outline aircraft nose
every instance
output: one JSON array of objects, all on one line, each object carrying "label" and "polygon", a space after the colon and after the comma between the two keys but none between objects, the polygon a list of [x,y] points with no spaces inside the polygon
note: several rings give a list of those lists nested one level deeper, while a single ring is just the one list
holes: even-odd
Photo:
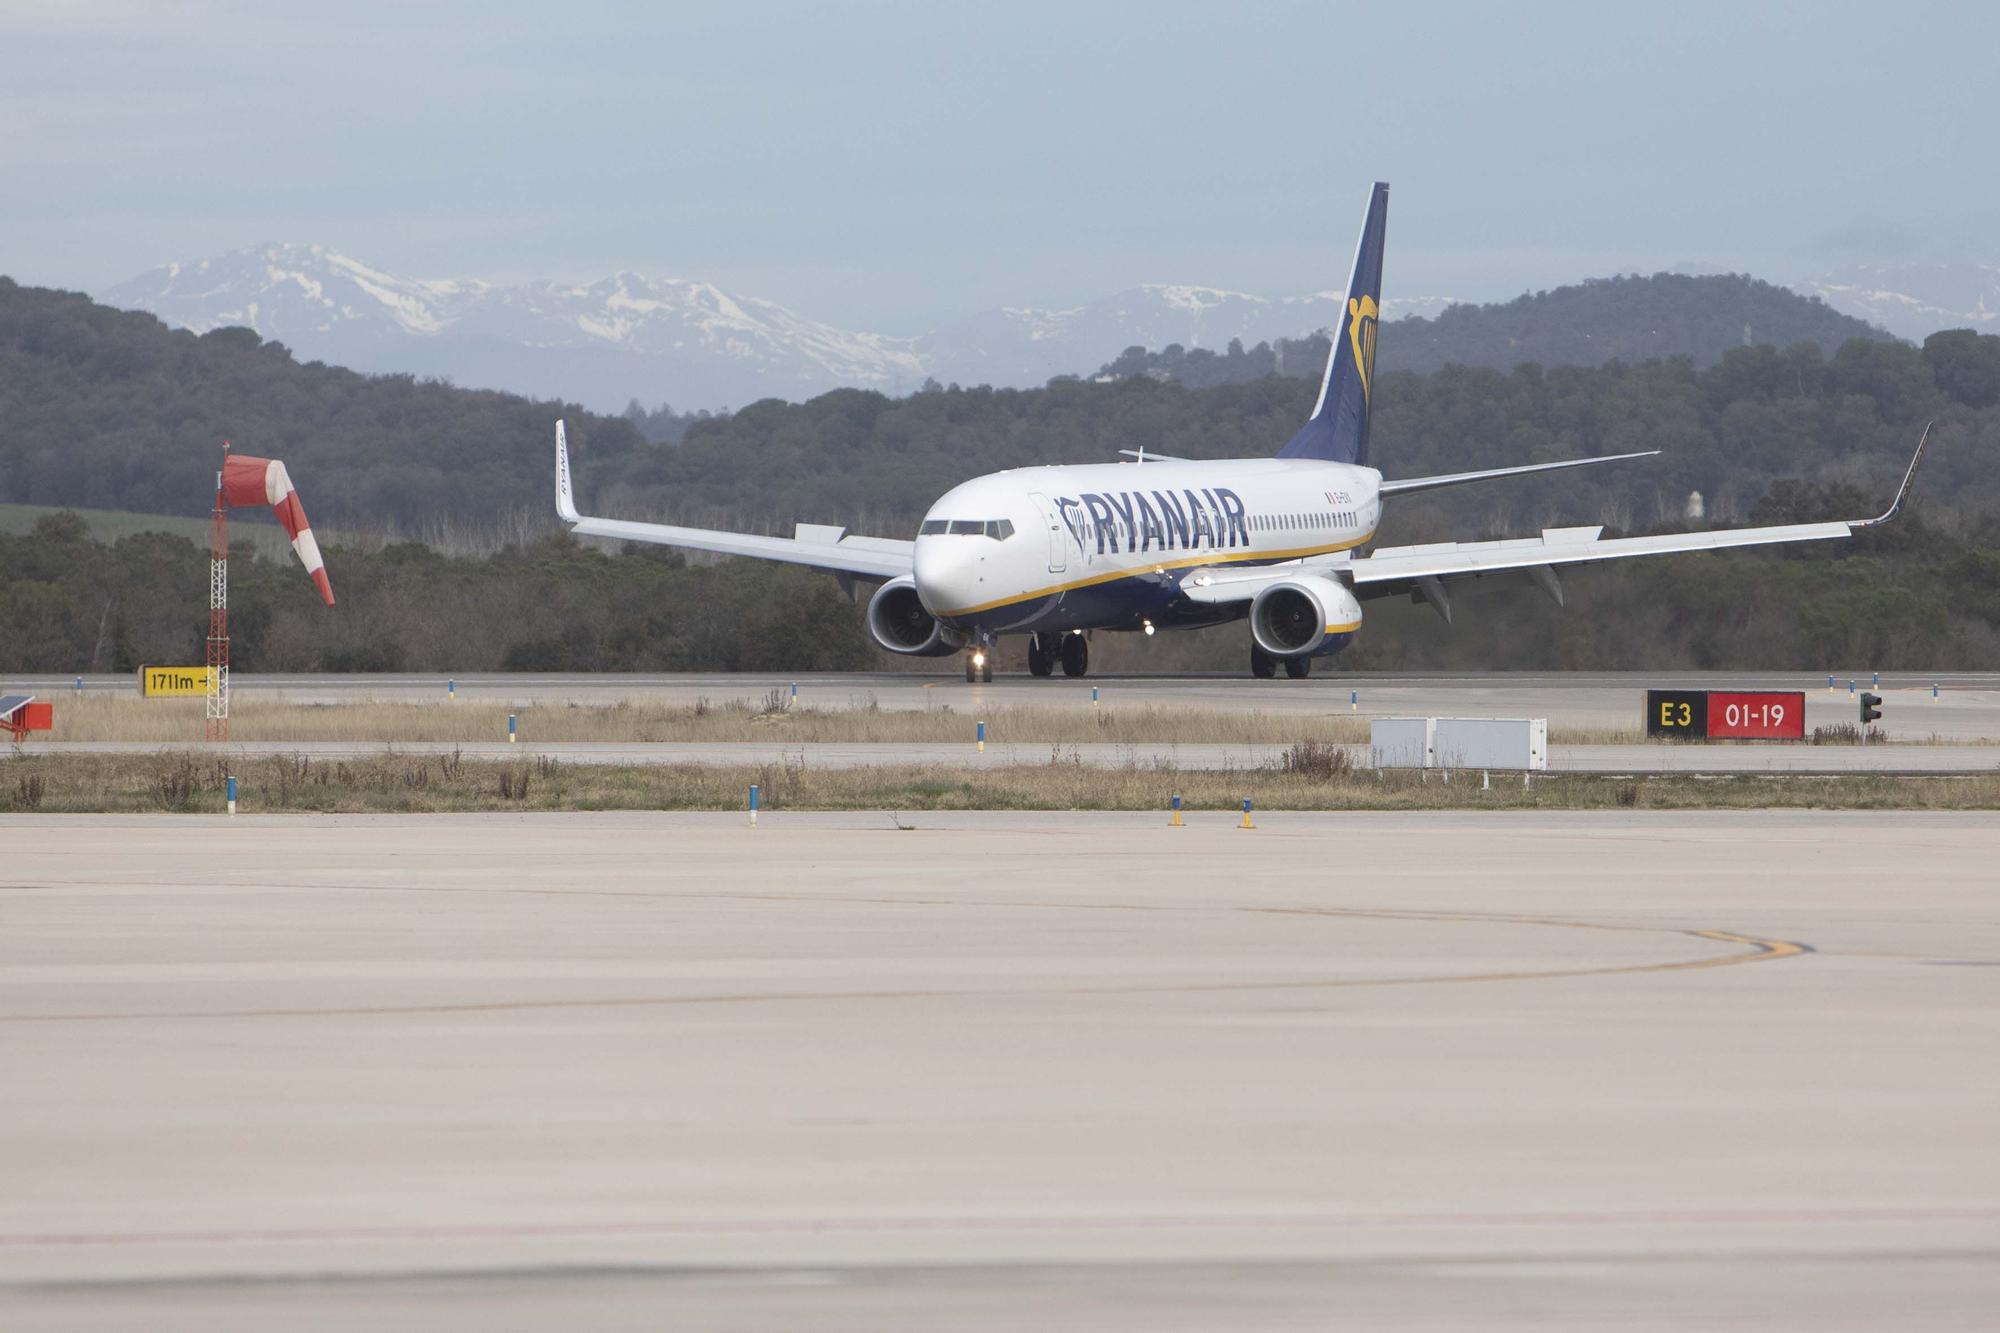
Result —
[{"label": "aircraft nose", "polygon": [[979,571],[974,544],[977,539],[963,536],[932,536],[917,539],[913,556],[913,576],[920,601],[934,614],[945,614],[978,603]]}]

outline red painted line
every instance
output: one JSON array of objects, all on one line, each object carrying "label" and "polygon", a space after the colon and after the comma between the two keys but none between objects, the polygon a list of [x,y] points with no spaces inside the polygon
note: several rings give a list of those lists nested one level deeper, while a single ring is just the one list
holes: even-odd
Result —
[{"label": "red painted line", "polygon": [[1228,1230],[1341,1230],[1498,1227],[1509,1228],[1591,1227],[2000,1223],[2000,1205],[1893,1208],[1708,1209],[1531,1213],[1244,1214],[1041,1217],[972,1216],[834,1217],[655,1220],[589,1223],[546,1223],[159,1230],[120,1232],[0,1232],[0,1248],[418,1241],[836,1233],[1171,1231]]}]

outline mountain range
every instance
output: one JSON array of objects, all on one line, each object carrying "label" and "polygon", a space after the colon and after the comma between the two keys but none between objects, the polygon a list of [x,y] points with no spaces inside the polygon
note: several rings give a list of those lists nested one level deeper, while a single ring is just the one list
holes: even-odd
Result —
[{"label": "mountain range", "polygon": [[[319,245],[269,245],[153,270],[97,294],[108,305],[151,312],[167,322],[199,332],[240,325],[288,346],[297,356],[376,373],[406,373],[617,410],[631,400],[714,411],[769,397],[801,400],[842,385],[905,393],[926,381],[1031,388],[1063,374],[1090,374],[1132,346],[1219,349],[1299,336],[1333,324],[1341,297],[1332,291],[1276,300],[1195,285],[1146,285],[1063,310],[996,307],[914,338],[855,331],[807,318],[774,301],[726,292],[710,283],[621,272],[588,284],[412,280]],[[2000,268],[1962,267],[1850,268],[1797,287],[1834,307],[1914,339],[1940,327],[1991,328],[2000,311]],[[1435,316],[1456,302],[1435,297],[1386,301],[1385,317]]]},{"label": "mountain range", "polygon": [[[1195,286],[1146,285],[1067,309],[993,308],[916,338],[852,331],[806,318],[773,301],[728,293],[710,283],[621,272],[583,286],[540,281],[514,285],[409,279],[319,245],[273,245],[155,269],[97,294],[105,304],[153,313],[166,322],[198,332],[239,325],[284,344],[299,356],[372,372],[416,374],[616,410],[632,399],[714,410],[768,397],[802,399],[843,385],[906,393],[926,381],[1033,388],[1058,375],[1091,372],[1131,345],[1225,347],[1232,338],[1251,344],[1321,328],[1332,321],[1340,300],[1335,292],[1278,300]],[[1390,302],[1390,313],[1436,312],[1453,303],[1442,298]]]}]

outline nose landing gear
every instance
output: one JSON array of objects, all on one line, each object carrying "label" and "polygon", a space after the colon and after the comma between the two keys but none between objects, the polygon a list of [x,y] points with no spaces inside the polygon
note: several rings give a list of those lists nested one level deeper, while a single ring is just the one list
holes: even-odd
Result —
[{"label": "nose landing gear", "polygon": [[984,645],[975,645],[967,651],[965,659],[965,683],[991,683],[993,678],[992,647]]}]

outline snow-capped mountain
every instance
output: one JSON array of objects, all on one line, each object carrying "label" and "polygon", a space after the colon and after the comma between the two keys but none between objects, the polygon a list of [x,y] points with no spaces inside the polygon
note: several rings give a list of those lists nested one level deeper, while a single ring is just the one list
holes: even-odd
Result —
[{"label": "snow-capped mountain", "polygon": [[434,335],[449,327],[466,305],[488,293],[486,284],[475,282],[423,282],[397,277],[320,246],[279,245],[246,249],[188,264],[174,264],[151,271],[100,294],[105,303],[153,312],[166,322],[204,332],[215,327],[244,326],[289,345],[351,329],[375,335]]},{"label": "snow-capped mountain", "polygon": [[[1077,307],[1055,311],[1003,308],[982,312],[916,341],[929,374],[942,382],[1038,385],[1059,374],[1089,373],[1136,344],[1155,350],[1174,344],[1220,351],[1239,338],[1245,347],[1280,338],[1296,338],[1334,325],[1339,315],[1344,293],[1328,292],[1275,300],[1207,287],[1147,284]],[[1434,313],[1453,302],[1442,298],[1419,298],[1403,302],[1385,301],[1384,317]]]},{"label": "snow-capped mountain", "polygon": [[1983,332],[2000,332],[2000,267],[1971,263],[1885,266],[1851,266],[1796,285],[1799,291],[1820,296],[1829,306],[1883,327],[1900,337],[1918,341],[1941,329],[1968,328]]},{"label": "snow-capped mountain", "polygon": [[[683,408],[738,406],[761,397],[802,398],[844,385],[907,393],[926,380],[1027,388],[1062,374],[1089,374],[1133,344],[1214,348],[1304,335],[1331,324],[1340,306],[1337,292],[1278,300],[1196,286],[1143,286],[1062,311],[1007,308],[986,311],[916,339],[849,330],[810,320],[773,301],[725,292],[709,283],[622,272],[585,286],[536,281],[514,286],[404,278],[318,245],[273,245],[157,269],[97,294],[108,304],[145,311],[198,332],[239,324],[286,344],[296,355],[365,370],[441,376],[460,384],[575,400],[612,411],[633,399]],[[1390,313],[1433,313],[1447,301],[1390,302]]]}]

